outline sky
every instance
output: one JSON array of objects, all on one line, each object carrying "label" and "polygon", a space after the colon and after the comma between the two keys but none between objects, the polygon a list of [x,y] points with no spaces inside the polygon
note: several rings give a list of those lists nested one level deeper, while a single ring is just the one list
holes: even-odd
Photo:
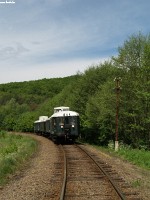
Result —
[{"label": "sky", "polygon": [[118,47],[123,46],[123,43],[132,35],[141,32],[144,36],[150,33],[150,0],[15,0],[11,1],[0,0],[0,83],[19,82],[47,78],[64,77],[76,74],[80,72],[82,73],[91,66],[99,64],[111,58],[111,56],[117,56],[118,52]]}]

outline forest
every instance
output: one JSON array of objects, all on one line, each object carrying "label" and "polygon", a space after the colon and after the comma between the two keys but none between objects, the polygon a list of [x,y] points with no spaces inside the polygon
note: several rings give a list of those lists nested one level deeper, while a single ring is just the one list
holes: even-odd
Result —
[{"label": "forest", "polygon": [[82,139],[88,142],[99,145],[108,145],[110,141],[114,141],[116,132],[116,99],[117,95],[116,84],[116,79],[120,79],[118,106],[118,140],[125,144],[130,145],[134,148],[139,148],[150,149],[150,35],[143,35],[141,32],[130,36],[118,49],[118,55],[112,57],[107,61],[100,63],[96,66],[91,66],[81,73],[68,77],[37,80],[22,82],[15,82],[4,84],[0,84],[0,130],[29,132],[33,132],[33,122],[38,119],[39,116],[44,115],[50,116],[53,112],[53,108],[59,106],[69,106],[71,110],[77,111],[80,115],[80,130]]}]

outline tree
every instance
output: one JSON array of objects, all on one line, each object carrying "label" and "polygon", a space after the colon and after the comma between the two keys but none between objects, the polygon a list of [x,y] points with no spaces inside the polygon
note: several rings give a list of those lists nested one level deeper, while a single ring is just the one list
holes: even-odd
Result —
[{"label": "tree", "polygon": [[115,58],[113,56],[114,65],[124,70],[122,85],[123,88],[122,93],[122,104],[125,106],[122,110],[122,121],[121,121],[123,129],[124,140],[129,143],[131,143],[138,148],[142,143],[146,144],[148,140],[149,131],[148,124],[150,113],[149,106],[150,94],[149,96],[150,88],[149,80],[150,74],[150,35],[144,37],[140,32],[138,35],[134,35],[124,42],[124,45],[118,49],[120,54]]}]

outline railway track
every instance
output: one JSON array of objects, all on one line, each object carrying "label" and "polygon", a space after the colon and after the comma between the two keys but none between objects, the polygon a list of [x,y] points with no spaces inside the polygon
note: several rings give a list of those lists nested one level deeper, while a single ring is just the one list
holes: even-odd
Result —
[{"label": "railway track", "polygon": [[[56,169],[55,182],[56,182],[54,190],[54,195],[53,199],[68,200],[86,200],[88,199],[93,200],[97,199],[108,200],[140,200],[137,193],[133,192],[132,188],[128,185],[127,185],[123,179],[119,177],[117,173],[112,170],[111,166],[105,163],[101,160],[96,155],[92,154],[85,149],[83,145],[60,145],[61,156],[59,159],[59,163],[56,164]],[[59,195],[60,192],[60,197]]]}]

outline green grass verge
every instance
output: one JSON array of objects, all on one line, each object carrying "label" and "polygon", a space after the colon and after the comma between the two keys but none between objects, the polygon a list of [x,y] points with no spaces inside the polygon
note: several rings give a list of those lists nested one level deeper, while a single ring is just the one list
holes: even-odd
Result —
[{"label": "green grass verge", "polygon": [[120,155],[120,156],[138,166],[139,166],[144,169],[150,169],[150,151],[147,151],[143,149],[139,150],[140,149],[134,149],[123,147],[125,148],[120,148],[118,152],[115,153],[119,155]]},{"label": "green grass verge", "polygon": [[[111,155],[118,156],[122,158],[131,162],[131,163],[136,165],[144,169],[149,170],[150,168],[150,151],[142,149],[133,149],[129,146],[122,144],[119,145],[119,150],[116,152],[115,153],[114,146],[113,142],[109,142],[111,143],[107,146],[109,147],[104,147],[100,146],[92,145],[93,146],[98,149],[99,149],[104,152],[106,153],[110,153]],[[135,184],[137,184],[136,182]]]},{"label": "green grass verge", "polygon": [[9,175],[14,173],[17,169],[19,169],[26,160],[36,151],[37,147],[37,141],[28,136],[16,135],[12,133],[8,133],[3,131],[0,131],[0,185],[5,185],[3,184],[7,183]]}]

